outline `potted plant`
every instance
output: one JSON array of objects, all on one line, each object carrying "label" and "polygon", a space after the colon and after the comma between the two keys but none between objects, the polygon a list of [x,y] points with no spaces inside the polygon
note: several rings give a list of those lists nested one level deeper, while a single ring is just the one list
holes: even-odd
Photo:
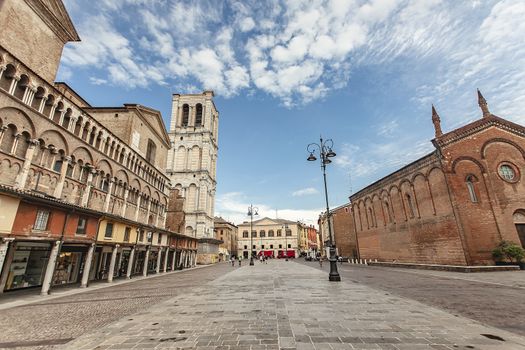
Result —
[{"label": "potted plant", "polygon": [[520,266],[520,269],[525,270],[525,262],[523,262],[525,255],[525,250],[514,242],[502,240],[492,252],[492,255],[497,265],[516,265]]}]

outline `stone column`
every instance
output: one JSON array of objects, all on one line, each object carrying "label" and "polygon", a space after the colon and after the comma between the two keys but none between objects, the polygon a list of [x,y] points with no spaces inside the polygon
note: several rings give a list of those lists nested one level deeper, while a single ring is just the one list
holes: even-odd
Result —
[{"label": "stone column", "polygon": [[66,109],[64,106],[64,109],[60,112],[60,116],[59,120],[58,125],[62,126],[62,125],[64,118],[64,117],[66,113]]},{"label": "stone column", "polygon": [[157,259],[156,269],[156,273],[158,274],[160,273],[160,269],[162,254],[162,249],[163,248],[159,247]]},{"label": "stone column", "polygon": [[169,247],[166,247],[165,250],[165,254],[163,270],[164,273],[167,272],[167,268],[169,252]]},{"label": "stone column", "polygon": [[185,250],[181,250],[180,257],[179,266],[182,268],[180,269],[184,269],[184,262],[185,254]]},{"label": "stone column", "polygon": [[0,240],[0,274],[2,273],[3,269],[4,262],[6,257],[9,246],[9,244],[15,239],[13,238],[4,238]]},{"label": "stone column", "polygon": [[26,103],[30,106],[32,105],[35,95],[37,91],[37,89],[36,87],[32,87],[30,90],[30,92],[27,98]]},{"label": "stone column", "polygon": [[38,109],[38,112],[42,114],[43,114],[44,109],[46,104],[46,102],[48,98],[47,96],[43,96],[42,100]]},{"label": "stone column", "polygon": [[53,196],[56,198],[61,198],[64,184],[68,167],[70,163],[72,160],[72,158],[68,156],[64,156],[62,160],[62,164],[60,172],[60,176],[55,188]]},{"label": "stone column", "polygon": [[22,76],[16,75],[12,77],[14,78],[13,79],[10,86],[8,93],[12,95],[14,95],[14,93],[16,89],[18,83]]},{"label": "stone column", "polygon": [[144,261],[143,276],[147,276],[148,272],[148,264],[150,249],[149,245],[146,250],[145,259]]},{"label": "stone column", "polygon": [[123,203],[121,210],[120,216],[125,217],[127,206],[127,201],[129,192],[129,188],[126,186],[124,190]]},{"label": "stone column", "polygon": [[176,270],[176,253],[177,253],[176,249],[174,250],[173,251],[173,252],[171,268],[172,271]]},{"label": "stone column", "polygon": [[1,144],[6,130],[8,129],[7,125],[4,125],[0,127],[0,144]]},{"label": "stone column", "polygon": [[19,140],[22,135],[19,133],[17,133],[14,137],[14,141],[11,148],[10,153],[15,155],[16,149],[18,145]]},{"label": "stone column", "polygon": [[28,140],[29,145],[26,151],[25,158],[22,168],[15,181],[14,188],[19,189],[24,189],[31,163],[34,153],[35,149],[39,144],[39,140]]},{"label": "stone column", "polygon": [[48,295],[51,287],[52,281],[53,276],[56,264],[57,257],[59,253],[61,246],[61,241],[56,241],[51,251],[47,264],[41,290],[41,295]]},{"label": "stone column", "polygon": [[151,206],[151,199],[148,199],[147,202],[148,202],[147,207],[146,217],[146,221],[149,225],[148,219],[149,221],[149,217]]},{"label": "stone column", "polygon": [[89,276],[95,247],[94,243],[90,245],[87,255],[84,270],[82,276],[80,288],[86,288],[89,280]]},{"label": "stone column", "polygon": [[109,268],[107,281],[110,283],[113,281],[115,267],[116,257],[118,252],[119,244],[116,244],[113,249]]},{"label": "stone column", "polygon": [[142,196],[138,195],[138,199],[136,205],[135,213],[134,218],[135,221],[138,221],[138,218],[141,205],[142,200]]},{"label": "stone column", "polygon": [[89,172],[87,179],[87,183],[83,195],[81,203],[81,206],[87,206],[87,202],[88,202],[91,190],[92,184],[93,176],[96,172],[96,171],[93,167],[89,167],[91,168],[87,169]]},{"label": "stone column", "polygon": [[109,183],[108,190],[106,195],[104,204],[103,211],[107,213],[109,211],[109,207],[111,195],[112,190],[114,182],[113,178],[110,178]]},{"label": "stone column", "polygon": [[74,132],[74,128],[76,124],[77,118],[73,117],[71,117],[69,122],[69,126],[68,124],[67,129],[73,133]]},{"label": "stone column", "polygon": [[3,73],[6,69],[6,66],[4,65],[2,66],[0,66],[0,80],[2,77]]},{"label": "stone column", "polygon": [[55,111],[58,105],[58,103],[57,103],[53,104],[53,105],[50,111],[49,118],[49,119],[53,119]]},{"label": "stone column", "polygon": [[127,270],[126,276],[128,279],[131,278],[132,271],[134,260],[134,258],[136,247],[134,246],[131,251],[130,253]]}]

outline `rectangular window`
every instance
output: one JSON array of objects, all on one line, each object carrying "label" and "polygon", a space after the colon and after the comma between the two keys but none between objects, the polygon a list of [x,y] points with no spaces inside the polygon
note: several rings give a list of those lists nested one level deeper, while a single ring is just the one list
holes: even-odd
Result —
[{"label": "rectangular window", "polygon": [[270,249],[273,249],[273,244],[271,244],[270,247]]},{"label": "rectangular window", "polygon": [[124,238],[124,242],[129,242],[130,238],[131,227],[130,229],[130,227],[126,227],[125,229]]},{"label": "rectangular window", "polygon": [[243,231],[243,238],[248,238],[248,233],[249,235],[248,231]]},{"label": "rectangular window", "polygon": [[277,237],[281,237],[282,235],[281,231],[282,233],[281,229],[278,229],[277,232]]},{"label": "rectangular window", "polygon": [[251,237],[257,237],[257,232],[256,231],[252,231],[251,233]]},{"label": "rectangular window", "polygon": [[279,244],[279,248],[282,248],[282,244]]},{"label": "rectangular window", "polygon": [[264,249],[265,247],[265,245],[261,245],[261,249]]},{"label": "rectangular window", "polygon": [[160,244],[161,244],[162,240],[162,236],[159,232],[158,236],[158,240],[157,243]]},{"label": "rectangular window", "polygon": [[286,236],[292,236],[292,231],[288,229],[286,231]]},{"label": "rectangular window", "polygon": [[37,210],[37,214],[33,229],[38,230],[46,230],[47,228],[48,221],[50,212],[47,210]]},{"label": "rectangular window", "polygon": [[85,235],[86,233],[87,219],[84,217],[79,217],[77,227],[76,234],[81,235]]},{"label": "rectangular window", "polygon": [[139,241],[143,242],[144,240],[144,231],[142,230],[140,230],[139,239]]},{"label": "rectangular window", "polygon": [[247,249],[247,245],[244,245],[244,249],[246,250]]},{"label": "rectangular window", "polygon": [[291,244],[288,244],[288,248],[291,248]]},{"label": "rectangular window", "polygon": [[105,233],[104,237],[107,238],[112,238],[113,230],[113,223],[107,223],[105,231]]},{"label": "rectangular window", "polygon": [[152,243],[152,232],[148,232],[147,235],[147,239],[148,243]]}]

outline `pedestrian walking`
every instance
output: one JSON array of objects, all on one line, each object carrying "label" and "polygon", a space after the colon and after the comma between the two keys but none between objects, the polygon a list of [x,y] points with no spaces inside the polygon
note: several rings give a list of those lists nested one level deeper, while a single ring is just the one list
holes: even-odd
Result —
[{"label": "pedestrian walking", "polygon": [[241,264],[241,256],[239,256],[238,259],[238,265],[240,268]]},{"label": "pedestrian walking", "polygon": [[319,259],[319,263],[321,269],[322,267],[322,261],[323,259],[320,255]]},{"label": "pedestrian walking", "polygon": [[235,259],[235,258],[233,255],[230,260],[231,260],[231,264],[233,268],[234,267]]}]

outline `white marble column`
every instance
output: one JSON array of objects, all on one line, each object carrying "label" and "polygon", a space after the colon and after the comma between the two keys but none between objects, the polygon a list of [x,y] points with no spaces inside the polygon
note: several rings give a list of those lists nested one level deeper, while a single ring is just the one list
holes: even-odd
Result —
[{"label": "white marble column", "polygon": [[144,263],[143,272],[143,276],[147,276],[148,272],[148,263],[150,251],[150,250],[149,246],[146,250],[145,258]]},{"label": "white marble column", "polygon": [[68,167],[72,160],[72,158],[68,156],[64,156],[62,160],[62,164],[60,172],[60,176],[55,188],[53,196],[60,199],[61,198],[64,185],[67,171]]},{"label": "white marble column", "polygon": [[22,135],[19,133],[14,136],[14,141],[11,148],[10,152],[11,154],[15,154],[17,146],[18,146],[19,139],[20,139]]},{"label": "white marble column", "polygon": [[13,79],[10,86],[8,93],[12,95],[14,95],[14,93],[16,90],[17,85],[19,81],[21,78],[21,76],[19,76],[15,75],[14,77],[13,75]]},{"label": "white marble column", "polygon": [[173,251],[173,252],[171,268],[172,271],[176,270],[176,258],[177,252],[175,248]]},{"label": "white marble column", "polygon": [[41,295],[48,295],[51,287],[52,281],[53,276],[56,264],[57,257],[61,246],[61,241],[56,241],[53,246],[48,260],[42,285],[41,291]]},{"label": "white marble column", "polygon": [[118,251],[119,246],[120,245],[116,244],[113,249],[109,268],[107,281],[111,283],[113,280],[115,268],[116,258]]},{"label": "white marble column", "polygon": [[129,190],[127,186],[126,186],[124,190],[123,203],[121,210],[120,216],[125,217],[126,213],[127,206],[127,202],[129,193]]},{"label": "white marble column", "polygon": [[4,125],[0,127],[0,145],[2,142],[3,138],[5,134],[5,132],[8,128],[7,125]]},{"label": "white marble column", "polygon": [[46,102],[48,98],[49,97],[45,96],[42,99],[42,100],[38,109],[38,112],[42,114],[43,114],[44,109],[46,104]]},{"label": "white marble column", "polygon": [[109,182],[108,189],[105,199],[103,210],[103,211],[107,213],[109,211],[109,207],[111,195],[112,190],[114,182],[113,178],[110,178]]},{"label": "white marble column", "polygon": [[164,260],[163,271],[164,273],[167,272],[167,268],[169,252],[169,247],[166,247],[165,250],[165,255]]},{"label": "white marble column", "polygon": [[87,255],[83,273],[82,276],[80,288],[86,288],[89,280],[89,276],[95,247],[94,243],[90,245]]},{"label": "white marble column", "polygon": [[92,184],[93,176],[96,172],[96,170],[92,167],[88,168],[90,169],[86,169],[89,173],[88,172],[87,182],[83,195],[81,203],[81,206],[87,206],[87,205],[90,195]]},{"label": "white marble column", "polygon": [[131,278],[132,270],[134,261],[134,257],[136,248],[135,245],[131,250],[128,263],[127,271],[126,276],[128,279]]},{"label": "white marble column", "polygon": [[160,269],[162,254],[162,249],[163,248],[159,247],[157,259],[156,269],[156,273],[158,274],[160,273]]},{"label": "white marble column", "polygon": [[39,140],[28,140],[29,145],[26,151],[25,158],[22,168],[15,181],[14,188],[19,189],[24,189],[31,164],[35,149],[39,144]]}]

